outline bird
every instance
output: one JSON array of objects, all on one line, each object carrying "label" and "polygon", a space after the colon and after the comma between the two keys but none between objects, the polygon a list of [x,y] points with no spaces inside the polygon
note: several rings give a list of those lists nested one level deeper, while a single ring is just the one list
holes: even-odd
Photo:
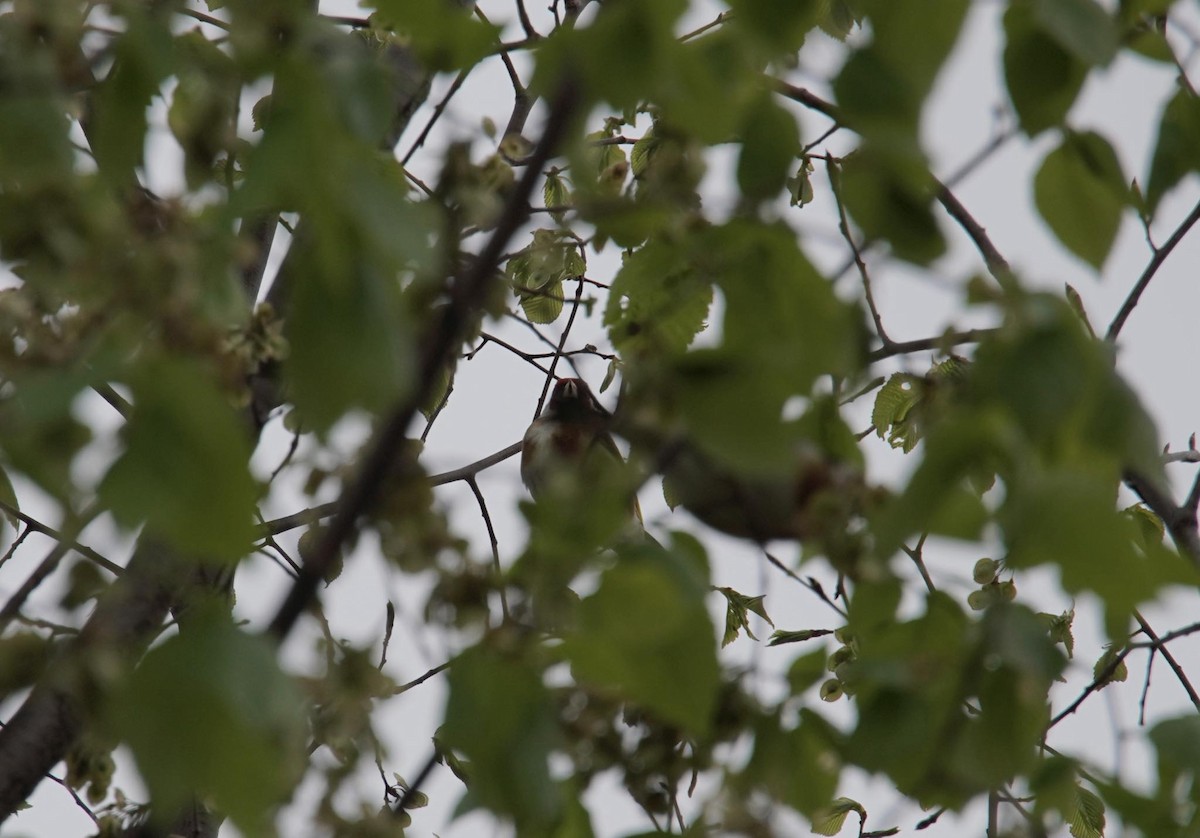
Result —
[{"label": "bird", "polygon": [[[544,410],[530,425],[523,437],[520,468],[521,478],[535,501],[555,493],[578,494],[594,486],[613,485],[626,465],[610,431],[612,416],[599,402],[586,382],[579,378],[562,378],[557,381]],[[631,506],[635,517],[641,522],[641,510],[634,495]]]}]

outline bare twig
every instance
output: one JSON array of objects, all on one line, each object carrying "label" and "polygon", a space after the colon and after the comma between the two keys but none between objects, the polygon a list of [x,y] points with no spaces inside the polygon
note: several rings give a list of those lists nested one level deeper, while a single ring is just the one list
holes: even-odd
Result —
[{"label": "bare twig", "polygon": [[[1139,612],[1135,611],[1134,616],[1142,631],[1150,640],[1152,644],[1152,654],[1156,652],[1161,654],[1178,679],[1196,709],[1200,711],[1200,696],[1191,683],[1185,671],[1163,641],[1154,631],[1145,619]],[[1149,663],[1147,669],[1147,683],[1149,680]]]},{"label": "bare twig", "polygon": [[42,561],[0,610],[0,633],[19,612],[25,601],[36,589],[57,567],[66,554],[74,548],[74,539],[100,511],[99,505],[93,505],[77,516],[71,516],[64,531],[64,535],[45,556]]},{"label": "bare twig", "polygon": [[1108,329],[1105,338],[1110,343],[1115,341],[1129,316],[1137,305],[1141,296],[1162,264],[1200,218],[1200,202],[1198,202],[1165,243],[1155,250],[1150,261],[1127,296]]},{"label": "bare twig", "polygon": [[76,541],[67,534],[37,520],[0,499],[0,509],[4,514],[14,516],[32,530],[47,536],[61,543],[66,543],[68,547],[114,575],[119,575],[123,572],[123,568],[104,557],[91,548]]},{"label": "bare twig", "polygon": [[[335,514],[338,508],[338,501],[321,504],[286,516],[267,521],[261,525],[261,536],[277,535],[286,531],[311,524]],[[469,479],[480,472],[497,464],[519,453],[523,443],[517,442],[499,451],[464,466],[429,477],[431,487]]]},{"label": "bare twig", "polygon": [[476,499],[487,530],[493,559],[493,565],[498,585],[503,617],[506,622],[509,618],[508,603],[502,577],[503,572],[501,565],[497,539],[484,496],[478,486],[476,478],[473,474],[465,480],[472,491]]},{"label": "bare twig", "polygon": [[970,343],[975,343],[998,332],[996,328],[981,328],[955,332],[948,332],[939,336],[908,341],[896,341],[872,351],[868,355],[868,361],[872,363],[889,357],[921,351],[939,349]]},{"label": "bare twig", "polygon": [[546,375],[542,391],[536,406],[534,414],[535,419],[540,415],[547,395],[552,383],[555,379],[554,372],[559,361],[563,354],[563,349],[573,325],[578,311],[583,289],[583,282],[579,281],[568,319],[554,352],[550,367]]},{"label": "bare twig", "polygon": [[401,159],[401,165],[406,165],[416,152],[423,146],[431,131],[443,114],[449,102],[462,86],[470,72],[470,68],[459,71],[446,93],[434,108],[433,112],[416,139]]}]

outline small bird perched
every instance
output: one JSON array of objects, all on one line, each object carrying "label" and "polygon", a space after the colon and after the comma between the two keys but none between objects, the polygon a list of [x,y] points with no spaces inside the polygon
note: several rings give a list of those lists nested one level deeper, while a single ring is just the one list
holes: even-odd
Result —
[{"label": "small bird perched", "polygon": [[[612,416],[598,401],[584,380],[576,378],[565,378],[557,381],[547,404],[541,415],[533,421],[524,435],[520,468],[522,479],[535,499],[559,490],[576,492],[616,475],[625,463],[609,431]],[[640,522],[641,513],[635,496],[632,510]]]}]

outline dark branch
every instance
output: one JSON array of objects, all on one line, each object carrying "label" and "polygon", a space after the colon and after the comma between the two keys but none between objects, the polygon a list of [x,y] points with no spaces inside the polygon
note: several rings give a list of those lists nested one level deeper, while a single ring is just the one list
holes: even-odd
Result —
[{"label": "dark branch", "polygon": [[1107,331],[1105,338],[1110,343],[1115,341],[1129,316],[1137,305],[1141,296],[1162,264],[1200,218],[1200,203],[1199,202],[1164,244],[1155,250],[1152,258],[1129,293]]},{"label": "dark branch", "polygon": [[419,365],[418,387],[405,397],[383,424],[356,478],[347,486],[335,514],[313,552],[305,558],[301,572],[269,626],[269,633],[277,639],[285,638],[306,608],[315,600],[319,585],[344,545],[357,529],[358,518],[368,511],[398,459],[409,425],[437,379],[437,372],[460,343],[468,321],[491,285],[500,259],[511,237],[528,216],[528,200],[545,164],[559,147],[576,106],[575,83],[565,78],[554,99],[542,138],[532,156],[531,163],[510,195],[491,238],[467,270],[447,287],[448,301],[424,345]]}]

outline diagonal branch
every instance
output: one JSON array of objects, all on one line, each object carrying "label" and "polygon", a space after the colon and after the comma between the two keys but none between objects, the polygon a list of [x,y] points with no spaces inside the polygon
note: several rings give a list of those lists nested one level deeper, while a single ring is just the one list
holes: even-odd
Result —
[{"label": "diagonal branch", "polygon": [[1171,236],[1161,247],[1155,248],[1153,256],[1134,286],[1130,291],[1108,329],[1105,338],[1110,344],[1115,341],[1128,318],[1140,300],[1142,294],[1166,259],[1200,218],[1200,202],[1196,205]]},{"label": "diagonal branch", "polygon": [[461,342],[468,320],[485,297],[508,242],[529,215],[529,198],[545,164],[559,147],[576,106],[576,87],[569,76],[561,83],[553,101],[542,136],[518,184],[511,193],[491,238],[465,271],[447,289],[448,300],[424,345],[419,364],[418,386],[404,398],[382,425],[355,479],[346,487],[338,509],[312,553],[305,558],[301,571],[270,624],[268,632],[279,641],[286,637],[304,610],[315,600],[320,582],[358,526],[358,519],[370,509],[387,477],[395,465],[408,428],[436,378],[436,372]]}]

